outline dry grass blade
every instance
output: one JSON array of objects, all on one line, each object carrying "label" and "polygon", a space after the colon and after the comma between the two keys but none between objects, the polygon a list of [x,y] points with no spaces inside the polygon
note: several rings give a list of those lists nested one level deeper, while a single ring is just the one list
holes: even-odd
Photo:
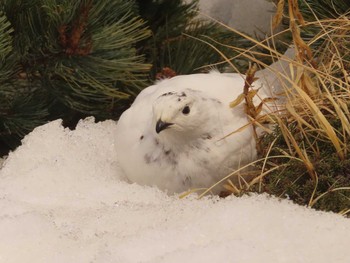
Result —
[{"label": "dry grass blade", "polygon": [[281,22],[283,17],[283,12],[285,1],[283,0],[279,0],[278,4],[277,5],[277,9],[275,14],[272,20],[272,28],[275,29],[276,29],[278,25],[280,25]]},{"label": "dry grass blade", "polygon": [[290,29],[292,33],[293,41],[294,44],[297,50],[297,57],[301,63],[306,62],[315,67],[316,63],[313,61],[313,57],[312,52],[310,48],[301,37],[300,32],[300,30],[297,24],[297,21],[303,26],[307,25],[306,24],[303,17],[300,12],[297,0],[288,0],[288,11],[290,19]]},{"label": "dry grass blade", "polygon": [[228,137],[232,135],[242,131],[248,128],[249,126],[254,125],[259,126],[264,132],[268,133],[272,133],[272,130],[260,123],[268,122],[272,122],[274,123],[273,119],[271,116],[266,114],[267,115],[262,115],[255,119],[252,119],[252,118],[248,116],[248,118],[250,121],[245,125],[233,131],[226,135],[222,138],[219,140],[223,140]]},{"label": "dry grass blade", "polygon": [[182,199],[187,197],[193,193],[199,192],[200,191],[204,191],[208,189],[206,188],[195,188],[184,192],[185,193],[181,193],[179,196],[179,199]]},{"label": "dry grass blade", "polygon": [[234,194],[239,195],[241,192],[241,190],[237,188],[233,182],[229,179],[227,181],[228,183],[223,186],[225,189]]},{"label": "dry grass blade", "polygon": [[342,104],[344,108],[344,101],[343,103],[340,99],[336,98],[330,94],[325,95],[325,97],[330,101],[336,112],[337,117],[339,118],[342,124],[343,129],[345,130],[348,135],[349,137],[350,135],[350,125],[349,120],[345,113],[344,112],[341,107]]},{"label": "dry grass blade", "polygon": [[342,148],[341,143],[334,130],[332,126],[316,104],[310,97],[307,93],[298,86],[293,83],[294,90],[298,93],[300,97],[305,103],[315,119],[324,132],[325,132],[335,148],[341,160],[344,160],[345,156],[345,155]]},{"label": "dry grass blade", "polygon": [[257,160],[241,167],[220,180],[210,187],[206,189],[205,190],[202,194],[199,195],[199,199],[203,197],[207,194],[213,190],[211,189],[213,189],[229,179],[233,176],[238,176],[240,172],[241,172],[255,164],[263,160],[264,159],[260,159],[258,160]]},{"label": "dry grass blade", "polygon": [[[233,172],[202,193],[201,197],[223,182],[227,181],[224,187],[238,196],[247,191],[264,191],[279,196],[288,196],[299,204],[308,205],[318,209],[329,210],[343,214],[350,214],[350,161],[347,156],[350,150],[350,37],[350,19],[347,15],[321,20],[315,16],[314,21],[305,21],[302,15],[305,9],[300,10],[297,0],[280,1],[277,4],[277,11],[273,21],[273,29],[277,26],[283,17],[283,7],[287,6],[289,21],[289,31],[292,36],[296,52],[296,58],[281,56],[276,47],[274,40],[278,33],[260,42],[236,30],[223,25],[228,29],[240,35],[253,43],[253,47],[248,49],[232,46],[220,45],[225,48],[231,48],[240,54],[230,58],[224,57],[225,61],[231,63],[237,59],[245,59],[262,67],[276,76],[272,85],[280,82],[283,91],[277,94],[279,106],[269,109],[270,99],[260,99],[261,103],[258,106],[253,97],[259,97],[259,92],[250,88],[256,76],[262,77],[251,67],[247,74],[242,94],[230,103],[230,107],[235,107],[244,102],[249,123],[224,137],[243,131],[250,126],[264,128],[264,120],[270,120],[275,124],[275,128],[262,138],[256,138],[257,142],[262,140],[262,158]],[[252,165],[259,168],[260,173],[247,184],[237,185],[230,180],[233,176],[238,178],[244,169]],[[269,55],[274,61],[280,59],[288,62],[289,68],[277,69],[268,66],[258,58],[264,58]],[[302,31],[310,37],[307,42],[301,35]],[[301,8],[310,7],[308,2],[304,1]],[[265,105],[269,113],[261,116]],[[316,34],[311,34],[303,28],[311,29]],[[266,54],[259,53],[262,48]],[[309,14],[315,12],[310,8]],[[212,43],[220,44],[211,39]]]},{"label": "dry grass blade", "polygon": [[350,213],[350,209],[344,209],[338,213],[341,214],[339,215],[345,216]]},{"label": "dry grass blade", "polygon": [[[285,124],[280,120],[279,123],[281,129],[284,136],[285,136],[285,140],[289,142],[289,146],[290,150],[294,149],[299,157],[303,162],[311,178],[314,180],[317,178],[314,167],[312,163],[309,159],[306,153],[306,151],[301,149],[298,144],[296,140]],[[293,153],[293,151],[290,152]]]},{"label": "dry grass blade", "polygon": [[[288,156],[281,155],[277,156],[269,156],[262,158],[259,159],[241,167],[238,169],[234,171],[225,177],[221,179],[210,187],[204,190],[204,192],[199,195],[198,198],[199,199],[203,197],[209,193],[216,187],[217,187],[224,182],[228,180],[232,177],[235,176],[239,177],[241,172],[259,163],[264,162],[268,159],[274,159],[272,158],[281,159],[292,159],[297,161],[302,162],[302,160],[298,158],[292,156]],[[256,182],[268,174],[284,166],[285,165],[280,165],[282,166],[277,166],[271,169],[264,172],[260,172],[260,175],[255,178],[259,178],[257,180],[253,179],[255,184]],[[195,192],[203,189],[194,189],[187,192],[185,193],[190,193]],[[250,183],[246,185],[249,186],[254,185]]]},{"label": "dry grass blade", "polygon": [[[258,153],[262,152],[261,151],[261,147],[259,137],[256,129],[257,123],[260,119],[259,116],[265,103],[270,102],[274,100],[273,98],[267,98],[263,99],[259,105],[255,107],[254,100],[255,97],[258,93],[259,89],[252,89],[252,85],[258,78],[254,77],[257,70],[257,65],[253,63],[253,66],[250,66],[247,72],[245,82],[244,81],[243,93],[238,96],[235,100],[230,103],[231,108],[238,106],[244,99],[245,103],[245,112],[250,120],[252,125],[254,138],[256,142],[256,148]],[[258,126],[263,126],[262,124]]]},{"label": "dry grass blade", "polygon": [[347,190],[345,191],[350,191],[350,187],[338,187],[340,188],[331,189],[328,191],[323,193],[316,198],[311,201],[309,206],[312,207],[322,198],[328,194],[333,192]]}]

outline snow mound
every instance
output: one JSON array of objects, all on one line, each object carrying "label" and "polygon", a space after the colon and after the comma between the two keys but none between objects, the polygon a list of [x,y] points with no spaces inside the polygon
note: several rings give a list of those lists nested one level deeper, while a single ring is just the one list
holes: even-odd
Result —
[{"label": "snow mound", "polygon": [[23,140],[22,145],[7,158],[0,172],[0,262],[124,262],[318,262],[347,262],[350,257],[348,246],[350,239],[350,220],[331,213],[318,212],[264,195],[255,195],[239,198],[233,197],[222,199],[209,197],[199,200],[194,195],[182,200],[174,196],[169,196],[157,189],[128,183],[120,174],[116,160],[115,122],[109,121],[94,123],[94,119],[87,119],[79,123],[76,130],[64,129],[59,120],[37,128]]}]

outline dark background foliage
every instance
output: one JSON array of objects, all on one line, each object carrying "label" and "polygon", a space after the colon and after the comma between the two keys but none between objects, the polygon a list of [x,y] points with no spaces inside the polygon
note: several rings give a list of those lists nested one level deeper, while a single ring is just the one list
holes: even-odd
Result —
[{"label": "dark background foliage", "polygon": [[31,1],[5,0],[0,3],[0,142],[1,154],[5,154],[10,149],[14,149],[19,143],[21,138],[36,127],[53,119],[62,118],[66,126],[73,128],[79,119],[92,115],[98,120],[110,118],[116,119],[128,107],[140,90],[151,84],[157,77],[167,77],[166,69],[173,74],[186,74],[201,71],[204,67],[223,60],[219,54],[211,49],[204,43],[194,38],[200,38],[210,41],[203,36],[208,36],[224,43],[243,42],[238,37],[212,22],[197,18],[197,0],[188,5],[179,0],[142,0],[138,1],[110,0],[37,0]]}]

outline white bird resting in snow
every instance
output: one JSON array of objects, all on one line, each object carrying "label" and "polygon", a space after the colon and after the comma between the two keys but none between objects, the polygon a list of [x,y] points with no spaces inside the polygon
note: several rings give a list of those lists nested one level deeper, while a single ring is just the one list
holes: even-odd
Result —
[{"label": "white bird resting in snow", "polygon": [[[257,158],[256,143],[251,125],[246,126],[249,122],[245,109],[244,102],[230,109],[229,103],[243,92],[245,77],[239,74],[222,74],[214,71],[208,74],[198,74],[178,76],[161,81],[143,90],[138,96],[130,108],[123,113],[117,124],[117,157],[120,167],[130,181],[143,185],[153,185],[170,193],[178,193],[195,188],[208,188],[227,175]],[[255,81],[253,86],[255,89],[260,88],[258,94],[261,99],[256,98],[254,103],[259,104],[263,98],[271,97],[271,90],[263,79]],[[239,131],[229,136],[226,135],[238,130]],[[248,127],[239,130],[243,126]]]}]

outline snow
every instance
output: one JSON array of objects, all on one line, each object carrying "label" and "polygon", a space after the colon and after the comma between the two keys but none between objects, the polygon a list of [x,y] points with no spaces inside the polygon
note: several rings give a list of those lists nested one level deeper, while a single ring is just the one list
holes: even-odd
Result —
[{"label": "snow", "polygon": [[129,183],[121,176],[115,154],[116,149],[115,138],[116,124],[111,121],[96,123],[91,119],[86,119],[73,131],[63,128],[59,119],[36,129],[24,139],[21,146],[9,155],[0,171],[0,262],[124,262],[323,262],[348,262],[350,257],[348,246],[350,239],[350,220],[335,214],[316,211],[265,195],[255,195],[222,199],[214,197],[208,197],[198,200],[195,195],[180,200],[177,196],[169,196],[157,189]]}]

